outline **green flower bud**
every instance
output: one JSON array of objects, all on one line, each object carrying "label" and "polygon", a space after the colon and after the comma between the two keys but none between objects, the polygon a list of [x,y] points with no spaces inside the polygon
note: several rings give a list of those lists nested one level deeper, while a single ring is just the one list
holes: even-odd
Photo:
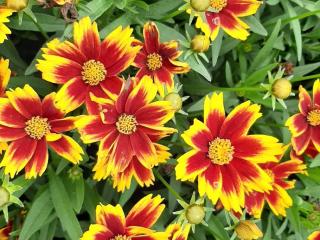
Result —
[{"label": "green flower bud", "polygon": [[179,111],[182,107],[182,99],[178,93],[176,93],[172,92],[165,96],[164,100],[168,101],[172,104],[171,105],[175,111]]},{"label": "green flower bud", "polygon": [[281,99],[285,99],[289,97],[292,90],[292,86],[290,81],[289,80],[285,78],[283,78],[276,80],[272,85],[272,94],[277,98]]},{"label": "green flower bud", "polygon": [[189,206],[186,212],[186,217],[189,223],[192,224],[197,224],[201,223],[204,219],[205,215],[205,211],[204,207],[200,205],[194,204]]}]

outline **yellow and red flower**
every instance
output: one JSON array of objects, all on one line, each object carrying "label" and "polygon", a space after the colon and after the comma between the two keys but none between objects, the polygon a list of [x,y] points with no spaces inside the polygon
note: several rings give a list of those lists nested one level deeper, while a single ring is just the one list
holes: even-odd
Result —
[{"label": "yellow and red flower", "polygon": [[29,85],[25,85],[24,88],[18,88],[6,92],[7,98],[0,98],[0,141],[5,141],[10,143],[1,162],[0,166],[5,168],[5,174],[9,174],[12,177],[24,168],[26,173],[26,178],[31,178],[43,174],[47,166],[48,160],[48,146],[61,156],[73,163],[78,163],[82,158],[83,150],[72,138],[63,134],[63,132],[69,131],[75,128],[75,122],[79,117],[64,117],[64,113],[56,108],[54,104],[55,93],[46,96],[42,102],[37,94]]},{"label": "yellow and red flower", "polygon": [[[0,60],[0,97],[4,97],[5,95],[5,91],[9,81],[11,75],[11,71],[9,67],[9,60],[4,60],[2,57]],[[8,145],[7,144],[6,142],[0,142],[0,153],[2,153],[2,151],[6,150]]]},{"label": "yellow and red flower", "polygon": [[269,161],[277,161],[276,155],[281,154],[281,145],[276,138],[264,135],[248,135],[248,131],[256,120],[262,116],[260,112],[260,106],[256,104],[252,104],[248,101],[241,104],[233,109],[228,116],[225,116],[222,93],[218,94],[214,93],[211,97],[206,97],[204,105],[204,123],[196,119],[191,127],[182,134],[182,138],[193,149],[180,157],[176,168],[176,173],[177,179],[193,181],[198,177],[198,189],[200,196],[207,195],[214,205],[219,199],[226,210],[233,210],[239,213],[244,205],[245,194],[244,190],[264,192],[272,189],[271,184],[272,180],[257,164]]},{"label": "yellow and red flower", "polygon": [[0,240],[9,240],[10,234],[12,230],[12,223],[11,221],[7,224],[8,225],[0,229]]},{"label": "yellow and red flower", "polygon": [[114,187],[121,191],[129,187],[133,176],[141,186],[148,186],[153,183],[154,177],[152,171],[153,167],[169,158],[168,147],[155,143],[160,139],[176,131],[175,129],[164,127],[164,124],[170,120],[174,114],[174,110],[169,101],[160,101],[152,102],[156,96],[157,92],[157,88],[150,77],[146,76],[139,80],[129,80],[116,100],[98,98],[93,96],[94,100],[100,103],[100,114],[82,117],[77,123],[77,126],[81,135],[82,140],[86,143],[100,142],[97,162],[93,170],[95,174],[94,178],[98,180],[104,179],[111,175],[114,181]]},{"label": "yellow and red flower", "polygon": [[158,90],[161,96],[164,96],[164,85],[170,93],[174,86],[174,79],[173,81],[174,74],[180,73],[184,73],[189,72],[190,68],[188,64],[175,60],[183,53],[180,51],[178,51],[178,41],[173,41],[160,43],[159,36],[159,32],[157,27],[154,22],[149,22],[144,25],[143,33],[145,42],[143,43],[138,40],[134,41],[133,45],[138,46],[142,46],[141,51],[137,55],[134,61],[133,65],[141,69],[137,72],[136,76],[140,78],[146,75],[151,76],[158,88]]},{"label": "yellow and red flower", "polygon": [[133,40],[132,33],[132,29],[128,27],[123,30],[121,26],[112,31],[101,43],[96,22],[92,23],[89,17],[85,17],[78,22],[74,23],[73,43],[69,41],[61,42],[57,39],[52,40],[47,47],[43,49],[43,55],[44,60],[38,60],[37,68],[42,72],[43,79],[57,84],[63,84],[62,88],[58,91],[55,101],[58,108],[68,112],[73,110],[85,102],[87,109],[90,113],[96,113],[96,104],[90,100],[90,92],[99,97],[117,96],[121,89],[124,80],[116,75],[120,73],[130,66],[140,48],[131,46]]},{"label": "yellow and red flower", "polygon": [[249,27],[245,22],[240,19],[240,17],[250,16],[256,13],[262,2],[257,0],[211,0],[208,5],[204,11],[200,11],[192,7],[193,3],[198,1],[196,0],[191,0],[187,7],[187,11],[191,16],[195,16],[197,18],[195,26],[205,33],[206,36],[210,37],[212,41],[216,38],[221,27],[228,35],[236,39],[246,40],[249,35],[248,31]]},{"label": "yellow and red flower", "polygon": [[96,209],[96,223],[90,225],[89,230],[82,236],[81,240],[128,240],[132,239],[151,240],[163,240],[168,239],[168,234],[163,232],[156,232],[150,229],[158,219],[165,208],[164,204],[160,204],[163,200],[159,195],[153,198],[151,194],[143,198],[137,203],[133,207],[126,217],[119,203],[117,206],[107,205],[98,205]]},{"label": "yellow and red flower", "polygon": [[190,231],[191,225],[189,224],[183,227],[179,224],[172,224],[167,227],[166,232],[169,235],[168,240],[187,240]]},{"label": "yellow and red flower", "polygon": [[302,155],[306,150],[310,143],[312,143],[319,153],[320,151],[320,80],[314,81],[313,90],[313,102],[306,89],[300,86],[299,91],[299,108],[300,112],[292,116],[287,120],[286,125],[289,129],[292,135],[291,141],[293,148],[297,155]]},{"label": "yellow and red flower", "polygon": [[[291,159],[291,160],[280,163],[275,162],[269,163],[260,164],[260,167],[269,175],[273,182],[272,185],[273,189],[267,193],[253,192],[247,194],[246,196],[245,205],[248,213],[252,215],[256,218],[260,218],[266,201],[275,215],[277,216],[279,215],[286,216],[286,208],[289,208],[292,204],[292,200],[286,190],[294,188],[295,182],[294,180],[286,180],[290,175],[300,173],[305,173],[306,167],[301,160]],[[278,160],[280,161],[284,153],[278,156]],[[286,151],[287,147],[284,147],[284,152]]]},{"label": "yellow and red flower", "polygon": [[306,156],[312,159],[314,159],[320,152],[317,150],[311,140],[308,146],[302,155],[297,155],[297,153],[292,149],[290,153],[290,155],[291,159],[303,161],[305,160],[304,156]]},{"label": "yellow and red flower", "polygon": [[9,18],[15,11],[4,6],[0,6],[0,44],[4,42],[7,38],[7,35],[11,34],[11,32],[9,28],[4,24],[8,22],[9,22],[8,16]]},{"label": "yellow and red flower", "polygon": [[314,232],[308,236],[307,240],[320,240],[320,231],[316,231]]}]

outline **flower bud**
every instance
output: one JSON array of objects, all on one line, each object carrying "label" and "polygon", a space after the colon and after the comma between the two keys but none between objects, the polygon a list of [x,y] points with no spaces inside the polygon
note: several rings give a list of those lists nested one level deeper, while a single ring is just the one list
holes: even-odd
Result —
[{"label": "flower bud", "polygon": [[272,84],[272,94],[277,98],[281,99],[285,99],[289,97],[292,90],[292,86],[290,81],[288,79],[284,78],[281,78],[277,80]]},{"label": "flower bud", "polygon": [[205,52],[209,49],[210,43],[209,38],[203,35],[197,35],[192,39],[191,44],[191,49],[195,52],[200,53]]},{"label": "flower bud", "polygon": [[263,234],[256,224],[248,220],[241,220],[237,225],[235,228],[235,231],[237,235],[240,240],[253,240],[261,238],[263,235]]},{"label": "flower bud", "polygon": [[8,203],[9,203],[10,197],[10,192],[5,188],[1,186],[0,187],[0,207],[2,207]]},{"label": "flower bud", "polygon": [[28,0],[6,0],[6,7],[16,11],[20,11],[26,8],[28,4]]},{"label": "flower bud", "polygon": [[68,172],[70,179],[72,179],[73,181],[80,180],[78,179],[82,178],[82,169],[80,167],[76,166],[72,167],[71,170],[70,168]]},{"label": "flower bud", "polygon": [[202,12],[206,11],[210,6],[211,2],[211,0],[191,0],[190,3],[191,6],[195,11]]},{"label": "flower bud", "polygon": [[192,224],[198,224],[202,222],[205,216],[205,212],[204,207],[200,205],[194,204],[189,206],[186,212],[186,217],[189,223]]},{"label": "flower bud", "polygon": [[175,111],[179,111],[182,107],[182,99],[178,93],[176,93],[172,92],[165,96],[164,100],[169,101],[171,105]]}]

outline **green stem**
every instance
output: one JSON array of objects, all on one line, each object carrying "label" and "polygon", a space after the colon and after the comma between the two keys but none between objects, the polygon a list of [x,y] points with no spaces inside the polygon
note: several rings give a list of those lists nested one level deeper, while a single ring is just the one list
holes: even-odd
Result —
[{"label": "green stem", "polygon": [[153,172],[157,179],[161,181],[163,184],[169,191],[170,192],[177,198],[175,199],[178,199],[184,202],[185,202],[183,198],[173,189],[170,185],[160,174],[157,170],[154,170]]},{"label": "green stem", "polygon": [[28,16],[34,24],[38,29],[43,36],[46,40],[49,40],[49,36],[47,34],[43,29],[39,23],[31,16],[25,12],[26,16]]}]

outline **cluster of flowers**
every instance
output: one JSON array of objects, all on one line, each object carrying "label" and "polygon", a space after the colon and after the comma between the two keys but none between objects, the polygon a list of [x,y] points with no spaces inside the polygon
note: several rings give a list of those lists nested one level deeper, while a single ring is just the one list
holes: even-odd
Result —
[{"label": "cluster of flowers", "polygon": [[[176,132],[174,128],[164,127],[179,109],[168,96],[175,91],[174,74],[185,73],[190,70],[188,64],[176,60],[181,55],[176,41],[161,43],[157,26],[149,21],[143,28],[144,43],[132,38],[132,29],[119,27],[101,41],[96,23],[86,17],[74,23],[73,41],[53,39],[43,50],[42,58],[38,60],[37,68],[42,74],[42,79],[62,86],[58,92],[50,94],[41,99],[31,86],[5,91],[10,77],[9,60],[0,59],[0,134],[1,148],[5,153],[0,165],[11,178],[24,169],[26,178],[41,176],[47,168],[49,156],[48,147],[64,158],[75,164],[82,160],[83,150],[77,142],[65,133],[77,128],[85,144],[100,142],[94,169],[94,179],[99,180],[111,177],[115,188],[119,191],[129,188],[133,177],[142,186],[150,186],[154,181],[153,167],[166,162],[171,155],[168,147],[160,144],[159,140]],[[302,86],[299,90],[299,113],[289,118],[286,123],[292,135],[290,160],[282,161],[289,146],[285,146],[272,136],[248,134],[255,121],[261,117],[260,106],[247,101],[235,107],[229,114],[225,113],[222,93],[215,93],[205,98],[203,122],[195,119],[193,125],[180,136],[192,149],[178,158],[175,170],[177,179],[183,181],[198,181],[198,192],[201,197],[207,196],[212,202],[236,214],[242,214],[244,209],[255,218],[260,218],[266,201],[275,215],[286,215],[285,209],[292,205],[292,200],[286,190],[294,188],[294,181],[287,178],[292,174],[306,173],[303,158],[304,153],[312,157],[320,152],[320,81],[316,80],[313,87],[313,100]],[[149,229],[159,217],[164,208],[161,197],[148,195],[137,203],[125,218],[121,206],[97,206],[96,221],[84,235],[82,239],[97,239],[128,240],[137,236],[141,239],[187,239],[190,226],[169,225],[167,232],[155,232]],[[238,18],[254,14],[262,2],[253,0],[230,0],[208,1],[210,5],[198,6],[192,0],[186,4],[187,13],[197,17],[196,26],[214,41],[220,28],[233,37],[243,40],[248,36],[247,25]],[[10,30],[3,24],[14,10],[0,7],[0,41],[5,39]],[[125,80],[118,76],[131,65],[139,69],[135,77]],[[71,116],[66,115],[83,105],[86,109],[85,115]]]}]

